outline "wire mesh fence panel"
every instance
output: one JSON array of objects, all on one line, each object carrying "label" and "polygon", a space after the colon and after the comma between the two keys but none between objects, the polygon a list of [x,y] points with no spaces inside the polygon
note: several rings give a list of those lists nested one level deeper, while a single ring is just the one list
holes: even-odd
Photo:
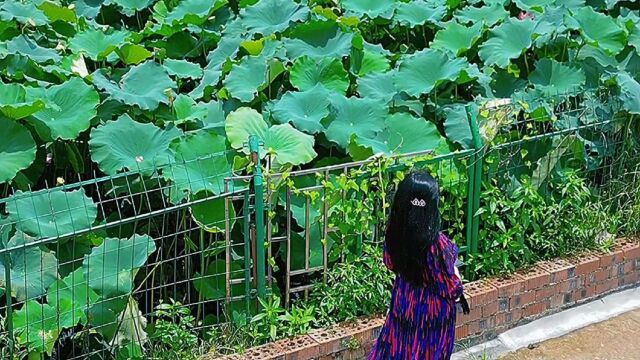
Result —
[{"label": "wire mesh fence panel", "polygon": [[471,239],[467,238],[469,193],[470,184],[469,175],[475,152],[469,150],[436,157],[431,150],[399,156],[373,158],[368,160],[286,173],[275,173],[268,176],[269,191],[267,195],[268,229],[268,241],[272,257],[270,261],[275,291],[282,293],[287,305],[291,300],[308,296],[309,292],[317,282],[324,280],[331,264],[362,256],[363,246],[381,244],[384,238],[385,220],[390,209],[396,184],[410,171],[427,171],[438,179],[441,187],[443,228],[459,245],[463,254],[468,250]]},{"label": "wire mesh fence panel", "polygon": [[205,334],[209,328],[227,320],[224,309],[246,308],[249,263],[244,261],[246,244],[240,229],[248,223],[245,195],[249,193],[249,185],[245,178],[234,176],[227,166],[221,166],[233,154],[222,152],[178,162],[168,161],[136,171],[107,176],[25,192],[18,190],[0,200],[0,273],[0,294],[4,298],[0,310],[3,321],[0,331],[4,358],[46,355],[57,359],[133,357],[152,347],[153,323],[161,319],[173,321],[188,314],[194,318],[193,327]]}]

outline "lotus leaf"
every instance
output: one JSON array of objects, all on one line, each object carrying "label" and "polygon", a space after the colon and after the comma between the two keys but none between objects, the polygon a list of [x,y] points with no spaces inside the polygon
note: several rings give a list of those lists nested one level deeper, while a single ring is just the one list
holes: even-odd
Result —
[{"label": "lotus leaf", "polygon": [[25,345],[29,353],[44,353],[51,355],[54,346],[62,329],[58,325],[57,321],[58,317],[57,310],[53,307],[47,304],[41,304],[34,300],[27,300],[20,310],[16,311],[13,320],[13,325],[16,338],[19,344]]},{"label": "lotus leaf", "polygon": [[396,88],[412,96],[416,97],[431,92],[436,86],[445,81],[454,81],[459,77],[461,72],[468,67],[468,63],[463,58],[451,58],[445,53],[438,50],[427,49],[413,54],[402,61],[395,76],[394,81]]},{"label": "lotus leaf", "polygon": [[203,75],[203,71],[201,67],[197,64],[189,62],[185,60],[166,59],[163,64],[165,68],[169,74],[178,78],[184,79],[188,78],[193,79],[200,79]]},{"label": "lotus leaf", "polygon": [[541,59],[536,64],[536,70],[530,74],[529,78],[530,82],[534,84],[535,88],[539,90],[547,96],[571,93],[576,93],[585,85],[585,76],[582,69],[571,66],[564,65],[552,59]]},{"label": "lotus leaf", "polygon": [[604,50],[611,55],[617,55],[624,47],[627,40],[627,36],[624,30],[610,17],[604,14],[595,12],[591,6],[586,6],[574,12],[574,18],[579,25],[582,34],[587,42]]},{"label": "lotus leaf", "polygon": [[470,27],[458,24],[457,22],[450,22],[445,28],[437,32],[434,40],[431,45],[432,49],[447,50],[456,55],[461,55],[471,48],[480,37],[482,32],[483,23],[478,23]]},{"label": "lotus leaf", "polygon": [[496,24],[508,18],[510,13],[506,11],[502,3],[494,3],[493,4],[480,7],[468,6],[460,10],[457,10],[455,14],[455,19],[461,23],[473,23],[471,24],[483,23],[488,27],[492,27]]},{"label": "lotus leaf", "polygon": [[[200,192],[193,197],[193,200],[199,201],[204,200],[190,207],[191,214],[195,222],[206,231],[213,233],[219,233],[224,232],[226,228],[225,209],[225,199],[221,197],[217,197],[207,192]],[[229,218],[229,229],[233,228],[235,221],[235,217]],[[229,205],[229,213],[235,213],[233,204],[230,200]]]},{"label": "lotus leaf", "polygon": [[[17,231],[7,243],[7,248],[11,248],[10,255],[11,269],[10,267],[12,295],[21,301],[37,298],[45,294],[48,287],[57,280],[58,276],[57,270],[58,262],[54,254],[46,251],[42,251],[39,247],[32,244],[35,239],[24,233]],[[0,287],[5,288],[6,284],[5,282],[6,276],[5,270],[4,255],[0,260]]]},{"label": "lotus leaf", "polygon": [[113,99],[128,105],[135,105],[144,110],[153,110],[157,108],[160,103],[169,103],[169,95],[175,88],[175,84],[161,65],[151,61],[132,67],[122,78],[118,84],[115,83],[106,78],[102,70],[98,70],[92,74],[94,84],[100,89],[105,91]]},{"label": "lotus leaf", "polygon": [[632,77],[629,74],[623,73],[617,75],[617,80],[619,85],[621,89],[621,94],[620,96],[623,103],[624,108],[628,111],[633,114],[640,114],[640,84]]},{"label": "lotus leaf", "polygon": [[10,218],[16,225],[17,229],[38,238],[53,238],[72,235],[77,232],[91,228],[96,219],[97,213],[97,207],[90,197],[86,196],[83,188],[71,191],[50,190],[28,193],[18,191],[10,197],[6,207]]},{"label": "lotus leaf", "polygon": [[346,149],[351,139],[352,135],[356,135],[359,139],[373,139],[378,133],[384,129],[384,120],[388,115],[386,107],[383,103],[372,99],[347,98],[342,96],[337,96],[332,101],[335,112],[333,119],[327,127],[325,134],[329,140]]},{"label": "lotus leaf", "polygon": [[101,61],[107,58],[108,55],[124,44],[127,39],[132,35],[126,31],[116,31],[107,34],[103,31],[91,28],[77,34],[72,38],[70,39],[69,48],[75,53],[83,54],[92,60],[97,61]]},{"label": "lotus leaf", "polygon": [[[205,274],[196,273],[193,280],[194,287],[205,299],[212,300],[224,299],[226,295],[226,265],[224,260],[215,260],[208,264],[204,273]],[[241,264],[238,260],[231,263],[231,279],[240,279],[244,277]],[[244,290],[242,284],[236,284],[231,286],[232,296],[242,295]]]},{"label": "lotus leaf", "polygon": [[0,112],[6,116],[13,119],[21,119],[30,115],[44,108],[45,105],[43,101],[39,99],[28,98],[26,89],[19,84],[12,83],[6,84],[0,83]]},{"label": "lotus leaf", "polygon": [[351,13],[358,15],[366,15],[370,18],[373,19],[378,17],[386,19],[390,19],[392,17],[396,4],[395,0],[343,0],[340,4],[342,8],[346,10],[348,14]]},{"label": "lotus leaf", "polygon": [[0,132],[4,137],[4,141],[0,142],[0,183],[8,182],[14,178],[19,171],[27,168],[36,159],[36,144],[28,130],[18,123],[0,116]]},{"label": "lotus leaf", "polygon": [[325,88],[345,94],[349,84],[349,80],[348,75],[341,61],[337,59],[325,58],[317,60],[305,56],[297,59],[291,70],[290,77],[291,83],[298,89],[303,91],[312,89],[318,84],[322,84]]},{"label": "lotus leaf", "polygon": [[91,121],[96,115],[96,109],[99,103],[99,96],[93,87],[88,85],[80,78],[76,77],[60,85],[54,85],[44,90],[43,95],[46,103],[49,104],[46,108],[33,114],[33,118],[37,120],[36,125],[36,129],[42,138],[55,140],[58,139],[73,140],[82,132],[88,129],[91,125]]},{"label": "lotus leaf", "polygon": [[97,163],[101,170],[108,174],[113,175],[123,170],[139,171],[147,175],[151,173],[157,168],[166,164],[173,158],[173,152],[168,145],[181,134],[176,128],[170,127],[164,130],[150,123],[145,124],[133,121],[128,115],[123,115],[115,121],[110,121],[103,125],[94,128],[91,132],[89,144],[92,160]]},{"label": "lotus leaf", "polygon": [[394,83],[395,71],[391,71],[384,73],[374,73],[368,74],[358,79],[358,93],[364,98],[376,99],[382,101],[386,104],[389,103],[398,92],[398,90]]},{"label": "lotus leaf", "polygon": [[273,106],[271,110],[271,114],[275,120],[282,124],[290,122],[298,129],[310,134],[314,134],[324,131],[321,121],[329,115],[329,106],[328,93],[321,85],[317,85],[306,91],[298,92],[291,91],[284,94]]},{"label": "lotus leaf", "polygon": [[153,239],[147,235],[135,234],[128,239],[106,238],[102,244],[92,249],[91,254],[85,256],[83,263],[84,275],[91,288],[104,299],[109,299],[116,296],[129,294],[133,289],[133,282],[138,270],[146,263],[148,258],[156,249]]},{"label": "lotus leaf", "polygon": [[267,83],[267,64],[262,57],[249,56],[245,58],[238,64],[233,65],[230,72],[224,80],[224,85],[229,91],[233,97],[244,102],[250,102],[257,95],[257,91]]},{"label": "lotus leaf", "polygon": [[446,118],[444,125],[445,133],[450,140],[459,144],[464,148],[467,149],[472,147],[472,136],[466,106],[458,104],[445,109]]},{"label": "lotus leaf", "polygon": [[6,47],[7,52],[11,54],[17,54],[25,56],[37,63],[44,63],[51,62],[55,63],[59,62],[62,58],[55,49],[51,49],[40,46],[33,40],[24,35],[20,35],[7,42]]},{"label": "lotus leaf", "polygon": [[480,46],[479,54],[486,65],[497,65],[498,67],[505,68],[510,64],[510,60],[517,58],[532,44],[532,36],[535,25],[534,21],[529,19],[521,20],[514,20],[511,18],[492,29],[490,38]]},{"label": "lotus leaf", "polygon": [[353,34],[344,32],[332,22],[311,22],[307,24],[299,25],[292,31],[291,37],[284,40],[285,47],[289,58],[294,59],[304,56],[308,56],[314,58],[341,58],[349,54],[352,46]]},{"label": "lotus leaf", "polygon": [[88,283],[85,278],[83,269],[79,268],[64,278],[56,281],[49,288],[47,294],[47,303],[57,310],[58,316],[57,321],[59,326],[63,328],[72,328],[79,324],[85,325],[88,319],[86,313],[91,305],[98,301],[98,295],[90,288]]},{"label": "lotus leaf", "polygon": [[309,14],[309,10],[307,6],[288,0],[263,0],[254,5],[246,8],[242,10],[240,16],[244,25],[249,32],[262,34],[266,36],[277,32],[281,32],[287,29],[291,23],[305,20]]},{"label": "lotus leaf", "polygon": [[415,0],[407,2],[397,2],[397,7],[395,11],[394,20],[403,26],[407,26],[412,28],[423,25],[426,23],[431,23],[435,24],[441,21],[446,14],[447,10],[446,6],[433,6],[421,0]]},{"label": "lotus leaf", "polygon": [[31,22],[37,26],[41,26],[47,24],[49,21],[43,12],[34,5],[34,3],[30,2],[23,3],[18,1],[4,1],[0,6],[0,19],[9,21],[14,20],[20,23],[25,24]]}]

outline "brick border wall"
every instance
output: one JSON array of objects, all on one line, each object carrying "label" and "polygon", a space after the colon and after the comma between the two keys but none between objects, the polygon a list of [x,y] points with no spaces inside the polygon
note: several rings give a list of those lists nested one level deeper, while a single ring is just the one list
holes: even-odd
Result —
[{"label": "brick border wall", "polygon": [[[596,299],[612,292],[640,285],[640,244],[637,239],[619,239],[610,253],[588,252],[572,258],[540,262],[528,269],[519,271],[507,278],[484,279],[466,284],[465,289],[472,313],[464,315],[459,311],[456,326],[457,346],[469,346],[495,338],[499,334],[511,328],[564,309]],[[238,360],[297,360],[362,359],[366,357],[384,322],[384,317],[369,317],[353,322],[340,324],[324,329],[313,330],[307,334],[250,349],[243,354],[235,354],[222,357],[206,356],[202,359]]]}]

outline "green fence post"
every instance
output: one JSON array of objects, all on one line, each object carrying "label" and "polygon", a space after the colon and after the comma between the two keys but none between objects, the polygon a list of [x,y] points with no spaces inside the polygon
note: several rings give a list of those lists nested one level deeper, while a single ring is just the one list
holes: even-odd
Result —
[{"label": "green fence post", "polygon": [[14,345],[13,321],[12,306],[12,296],[11,267],[11,260],[9,251],[5,250],[4,254],[5,286],[5,292],[6,314],[6,327],[8,339],[10,359],[13,359]]},{"label": "green fence post", "polygon": [[473,147],[475,151],[472,157],[473,161],[473,175],[474,177],[472,181],[473,185],[472,202],[472,216],[473,218],[471,232],[471,245],[470,254],[478,254],[479,230],[479,220],[478,213],[480,206],[481,187],[484,155],[482,151],[483,147],[483,142],[481,137],[476,115],[472,110],[471,112],[468,105],[466,109],[473,141]]},{"label": "green fence post", "polygon": [[260,165],[260,155],[259,153],[260,141],[257,136],[253,135],[249,139],[249,148],[251,153],[253,164],[255,165],[254,174],[252,178],[254,187],[256,223],[256,235],[255,239],[256,249],[256,265],[257,273],[257,296],[264,299],[266,293],[265,256],[265,247],[264,210],[264,190],[262,169]]}]

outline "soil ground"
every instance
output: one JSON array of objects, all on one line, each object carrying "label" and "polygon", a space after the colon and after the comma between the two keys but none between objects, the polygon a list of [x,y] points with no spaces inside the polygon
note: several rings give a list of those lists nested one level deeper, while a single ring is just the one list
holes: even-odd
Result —
[{"label": "soil ground", "polygon": [[591,325],[561,337],[545,341],[535,346],[531,349],[527,348],[502,356],[499,360],[640,360],[640,310],[634,310],[603,322]]}]

